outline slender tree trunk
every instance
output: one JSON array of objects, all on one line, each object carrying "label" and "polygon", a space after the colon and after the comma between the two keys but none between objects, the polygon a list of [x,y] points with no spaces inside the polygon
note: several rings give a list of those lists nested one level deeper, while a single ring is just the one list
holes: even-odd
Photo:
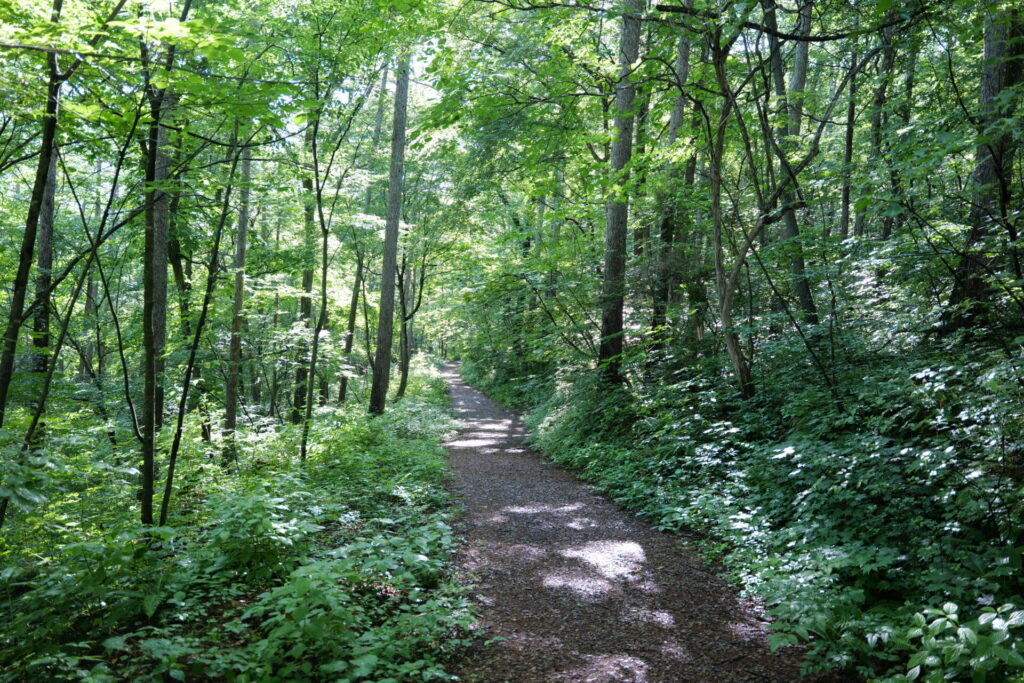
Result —
[{"label": "slender tree trunk", "polygon": [[844,142],[843,173],[843,180],[841,192],[841,212],[839,232],[842,238],[847,238],[850,233],[851,205],[851,192],[854,140],[856,113],[856,69],[858,61],[857,52],[853,51],[851,55],[848,97]]},{"label": "slender tree trunk", "polygon": [[399,226],[401,211],[410,63],[410,56],[407,52],[402,58],[397,72],[387,210],[383,256],[377,342],[369,407],[370,415],[381,415],[384,411],[389,381],[391,360],[395,285]]},{"label": "slender tree trunk", "polygon": [[[808,65],[808,41],[797,41],[788,92],[785,84],[781,51],[778,38],[770,34],[769,39],[772,77],[779,105],[786,107],[786,124],[780,124],[776,130],[778,150],[780,179],[790,172],[787,150],[793,148],[788,138],[799,136],[802,128],[803,107]],[[781,239],[792,244],[793,256],[790,265],[793,281],[793,290],[806,322],[817,325],[818,316],[806,274],[806,268],[799,227],[794,206],[796,202],[795,189],[788,189],[782,193],[783,209]],[[809,35],[813,0],[802,0],[799,9],[799,21],[796,31],[797,35]],[[777,30],[775,0],[764,0],[765,23],[770,31]]]},{"label": "slender tree trunk", "polygon": [[[270,394],[268,406],[268,414],[273,417],[278,417],[278,398],[280,383],[280,376],[278,362],[275,360],[273,364],[269,390]],[[275,292],[274,301],[274,311],[272,319],[272,329],[277,330],[279,322],[280,295]],[[279,248],[280,242],[280,222],[275,226],[274,237],[274,241],[275,249]]]},{"label": "slender tree trunk", "polygon": [[39,303],[36,307],[33,322],[33,345],[35,349],[32,365],[33,372],[41,376],[46,374],[49,358],[50,334],[50,292],[53,257],[52,243],[55,208],[55,200],[57,161],[57,153],[55,149],[50,166],[43,198],[43,205],[41,209],[37,236],[36,259],[36,280],[35,285],[36,297]]},{"label": "slender tree trunk", "polygon": [[[365,263],[362,249],[356,244],[356,266],[351,299],[348,312],[344,349],[345,362],[348,363],[351,357],[354,342],[360,295],[363,285]],[[374,129],[371,147],[371,155],[375,153],[379,146],[382,134],[387,92],[388,68],[385,64],[381,78],[379,89]],[[340,381],[338,403],[342,404],[347,400],[348,380],[348,373],[343,371]],[[368,183],[365,194],[363,211],[369,215],[373,208],[373,183]]]},{"label": "slender tree trunk", "polygon": [[[50,358],[50,343],[51,275],[53,264],[53,236],[55,209],[56,175],[58,163],[58,151],[54,150],[45,189],[37,236],[36,275],[35,289],[37,301],[33,318],[33,347],[32,370],[39,381],[46,377]],[[41,441],[45,432],[45,423],[41,422],[35,432],[35,439],[37,443]],[[44,408],[40,403],[36,408],[41,416]]]},{"label": "slender tree trunk", "polygon": [[[292,423],[297,424],[301,422],[304,413],[308,374],[308,351],[303,341],[296,355],[298,365],[296,369],[293,392],[292,407],[290,414]],[[299,303],[299,316],[304,323],[304,327],[308,329],[312,314],[312,303],[311,299],[313,279],[313,271],[308,269],[303,271],[302,278],[302,288],[304,294]],[[303,181],[304,189],[307,181]]]},{"label": "slender tree trunk", "polygon": [[98,285],[91,272],[86,284],[86,296],[84,312],[85,324],[91,328],[90,335],[94,336],[94,340],[82,342],[82,350],[78,373],[81,378],[88,377],[95,380],[101,376],[96,362],[98,354],[98,344],[100,340],[101,328],[98,318]]},{"label": "slender tree trunk", "polygon": [[161,96],[155,96],[151,104],[152,122],[149,127],[146,178],[148,186],[145,197],[146,215],[144,269],[143,339],[144,361],[143,365],[144,385],[143,400],[141,520],[143,524],[152,524],[155,470],[156,438],[162,411],[162,357],[165,332],[167,290],[166,286],[168,233],[167,228],[167,194],[160,184],[166,180],[166,157],[157,151],[166,141],[165,129],[161,125]]},{"label": "slender tree trunk", "polygon": [[[361,249],[356,252],[356,268],[351,299],[349,307],[344,345],[344,357],[347,364],[353,349],[360,291],[362,286],[364,263]],[[348,385],[348,370],[343,370],[340,381],[338,403],[342,404],[346,401]]]},{"label": "slender tree trunk", "polygon": [[[84,310],[84,323],[86,327],[86,341],[82,342],[78,374],[80,378],[90,378],[99,388],[102,381],[102,349],[100,344],[102,339],[101,327],[98,316],[99,303],[98,284],[90,270],[86,284],[86,294]],[[102,193],[97,186],[92,223],[99,226],[102,216]],[[94,173],[96,179],[101,178],[102,169],[101,164],[97,162]],[[102,393],[99,403],[102,407]],[[97,356],[101,362],[96,364]]]},{"label": "slender tree trunk", "polygon": [[400,381],[395,397],[396,401],[403,398],[408,384],[408,380],[411,356],[411,318],[410,309],[415,299],[413,269],[411,265],[407,265],[403,270],[400,289],[400,325],[399,358]]},{"label": "slender tree trunk", "polygon": [[[871,105],[870,134],[871,145],[868,163],[871,168],[882,162],[882,145],[884,121],[884,110],[888,95],[888,90],[896,58],[896,50],[892,40],[892,29],[883,29],[881,37],[883,47],[879,70],[881,81],[875,90]],[[854,221],[854,234],[859,237],[864,235],[866,227],[867,213],[867,206],[864,210],[858,211]],[[891,229],[883,225],[883,233]],[[887,18],[893,16],[891,9],[887,14]]]},{"label": "slender tree trunk", "polygon": [[[665,207],[662,214],[659,234],[660,242],[658,246],[659,258],[652,300],[651,328],[655,335],[654,349],[661,348],[664,344],[664,333],[662,329],[666,323],[667,313],[676,266],[673,248],[677,238],[676,234],[681,212],[680,202],[665,197],[662,203]],[[684,32],[678,40],[676,50],[675,73],[678,88],[683,88],[689,79],[690,65],[691,42],[689,34]],[[668,145],[672,146],[678,141],[686,112],[686,100],[681,90],[674,100],[669,129]],[[668,168],[670,178],[678,177],[678,166]],[[686,6],[691,8],[694,0],[687,0]]]},{"label": "slender tree trunk", "polygon": [[315,382],[320,344],[320,336],[325,326],[327,318],[327,287],[329,236],[327,226],[323,219],[321,198],[318,190],[316,197],[317,207],[320,212],[321,223],[320,276],[320,305],[313,332],[310,355],[308,380],[306,389],[305,408],[300,446],[300,460],[305,461],[307,454],[309,428],[311,424]]},{"label": "slender tree trunk", "polygon": [[1024,80],[1024,67],[1020,63],[1024,53],[1024,24],[1020,8],[999,9],[997,3],[991,3],[986,18],[984,38],[984,57],[979,92],[979,142],[975,155],[976,163],[972,179],[975,194],[969,216],[970,227],[961,259],[957,265],[944,323],[947,329],[968,326],[980,320],[991,297],[991,288],[986,276],[996,264],[994,259],[985,254],[985,242],[995,233],[994,229],[1004,225],[1016,237],[1008,216],[1011,206],[1013,159],[1016,150],[1013,132],[1009,125],[996,123],[1015,109],[1017,97],[1005,97],[1007,93]]},{"label": "slender tree trunk", "polygon": [[237,224],[234,261],[234,292],[230,343],[229,348],[229,365],[225,399],[225,446],[224,455],[225,461],[237,460],[238,455],[235,437],[241,368],[241,345],[242,339],[246,257],[248,232],[252,157],[251,149],[247,146],[243,153],[241,163],[241,199]]},{"label": "slender tree trunk", "polygon": [[[291,421],[295,424],[301,423],[304,414],[309,374],[308,361],[309,351],[305,344],[300,344],[297,354],[297,363],[291,413]],[[312,176],[308,174],[302,180],[303,197],[304,235],[305,244],[311,258],[314,250],[316,227],[314,181]],[[307,329],[312,325],[312,295],[314,275],[312,267],[303,269],[302,280],[303,295],[299,305],[300,318]],[[307,130],[305,142],[308,151],[315,145],[316,126],[310,125]]]},{"label": "slender tree trunk", "polygon": [[[639,200],[644,196],[646,180],[645,157],[647,150],[647,136],[648,120],[651,98],[649,92],[644,90],[639,93],[639,102],[637,108],[635,130],[635,158],[641,162],[641,167],[636,170],[636,199]],[[633,254],[638,257],[643,256],[650,240],[650,225],[648,221],[642,221],[636,225],[634,232]]]},{"label": "slender tree trunk", "polygon": [[[56,53],[48,53],[47,58],[49,76],[44,115],[42,120],[40,148],[34,182],[29,204],[8,310],[8,317],[4,333],[2,354],[0,358],[0,427],[4,425],[9,390],[13,374],[19,332],[22,324],[30,272],[32,267],[40,219],[43,212],[46,190],[51,172],[51,165],[55,163],[54,154],[60,92],[63,81],[59,72]],[[51,21],[56,24],[59,20],[63,0],[54,0]]]},{"label": "slender tree trunk", "polygon": [[631,159],[633,136],[633,109],[636,90],[631,73],[639,54],[640,22],[643,4],[640,0],[626,0],[621,29],[619,52],[619,79],[616,88],[615,107],[614,140],[610,156],[610,170],[612,185],[606,213],[607,219],[601,300],[601,337],[598,358],[601,375],[609,381],[617,384],[622,381],[621,368],[623,346],[623,319],[627,241],[628,197],[624,188],[628,180],[628,166]]},{"label": "slender tree trunk", "polygon": [[[754,389],[749,361],[742,348],[739,337],[733,328],[732,309],[736,288],[733,277],[726,271],[723,234],[724,230],[722,207],[722,171],[726,130],[731,108],[730,101],[724,97],[718,119],[712,131],[712,145],[709,168],[714,260],[718,290],[719,314],[725,346],[734,370],[738,387],[745,399],[754,395]],[[730,46],[720,45],[720,35],[711,35],[714,71],[721,92],[728,93],[729,87],[726,72],[726,63]]]},{"label": "slender tree trunk", "polygon": [[220,270],[219,257],[222,237],[230,209],[231,191],[240,156],[236,150],[232,150],[232,161],[226,190],[218,190],[216,196],[219,201],[223,196],[220,217],[216,228],[207,271],[207,281],[205,291],[196,322],[183,377],[174,433],[168,456],[167,475],[164,482],[164,491],[160,509],[159,524],[165,526],[168,520],[177,460],[184,431],[183,427],[199,346]]},{"label": "slender tree trunk", "polygon": [[[152,320],[156,357],[157,384],[155,388],[155,424],[158,431],[162,428],[164,416],[165,374],[167,303],[169,251],[170,195],[166,188],[159,188],[153,198],[154,239],[156,247],[153,264],[153,285],[161,303],[152,309]],[[169,130],[164,124],[169,118],[176,99],[172,93],[164,91],[159,108],[160,123],[157,128],[157,137],[154,182],[162,185],[169,180],[170,159]]]}]

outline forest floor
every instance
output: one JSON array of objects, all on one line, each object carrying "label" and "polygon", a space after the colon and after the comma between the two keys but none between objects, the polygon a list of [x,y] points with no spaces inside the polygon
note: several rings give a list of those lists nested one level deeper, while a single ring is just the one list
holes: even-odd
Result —
[{"label": "forest floor", "polygon": [[592,491],[573,476],[526,447],[523,421],[459,379],[457,366],[450,364],[445,371],[461,430],[447,442],[457,493],[466,509],[459,532],[465,540],[457,560],[463,579],[471,584],[479,616],[477,627],[484,636],[455,671],[465,681],[573,681],[635,681],[754,682],[799,680],[799,652],[789,649],[772,655],[767,644],[767,623],[754,605],[745,602],[696,554],[685,547],[683,537],[658,532]]}]

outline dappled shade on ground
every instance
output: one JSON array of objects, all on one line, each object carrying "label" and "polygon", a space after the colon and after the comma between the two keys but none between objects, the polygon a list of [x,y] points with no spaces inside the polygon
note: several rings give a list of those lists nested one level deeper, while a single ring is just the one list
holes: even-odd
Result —
[{"label": "dappled shade on ground", "polygon": [[460,569],[473,584],[480,615],[479,625],[488,637],[502,638],[494,646],[481,646],[464,662],[460,674],[465,680],[509,681],[790,681],[800,679],[797,652],[769,653],[765,623],[753,606],[745,603],[675,537],[652,530],[524,446],[525,430],[520,419],[459,379],[455,365],[446,370],[461,431],[448,442],[456,484],[466,507],[463,532],[467,541],[459,557]]}]

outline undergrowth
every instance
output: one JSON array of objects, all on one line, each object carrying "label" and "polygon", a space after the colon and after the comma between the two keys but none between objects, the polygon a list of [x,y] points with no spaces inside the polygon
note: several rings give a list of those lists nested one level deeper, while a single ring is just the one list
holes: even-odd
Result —
[{"label": "undergrowth", "polygon": [[[0,610],[0,680],[319,680],[382,681],[449,680],[443,664],[465,641],[470,616],[467,598],[451,576],[448,558],[453,544],[441,436],[452,428],[443,382],[436,370],[421,363],[405,399],[379,419],[367,419],[362,406],[320,407],[312,427],[310,460],[297,461],[297,429],[282,424],[250,434],[236,465],[224,468],[217,453],[189,452],[169,526],[140,528],[131,509],[118,515],[92,505],[90,491],[68,491],[18,519],[4,543]],[[131,481],[129,467],[120,484]]]}]

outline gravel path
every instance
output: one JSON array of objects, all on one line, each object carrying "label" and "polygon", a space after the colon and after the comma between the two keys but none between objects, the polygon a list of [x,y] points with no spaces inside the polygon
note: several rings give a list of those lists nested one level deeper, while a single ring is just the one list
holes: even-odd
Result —
[{"label": "gravel path", "polygon": [[462,532],[467,540],[457,560],[461,571],[473,585],[485,635],[500,638],[493,646],[478,645],[457,671],[463,680],[494,682],[645,681],[754,682],[799,680],[797,654],[771,655],[766,644],[765,622],[697,557],[680,546],[680,538],[657,532],[578,482],[573,476],[524,447],[525,430],[520,419],[459,379],[455,364],[445,368],[455,410],[464,428],[447,443],[458,490],[466,508]]}]

